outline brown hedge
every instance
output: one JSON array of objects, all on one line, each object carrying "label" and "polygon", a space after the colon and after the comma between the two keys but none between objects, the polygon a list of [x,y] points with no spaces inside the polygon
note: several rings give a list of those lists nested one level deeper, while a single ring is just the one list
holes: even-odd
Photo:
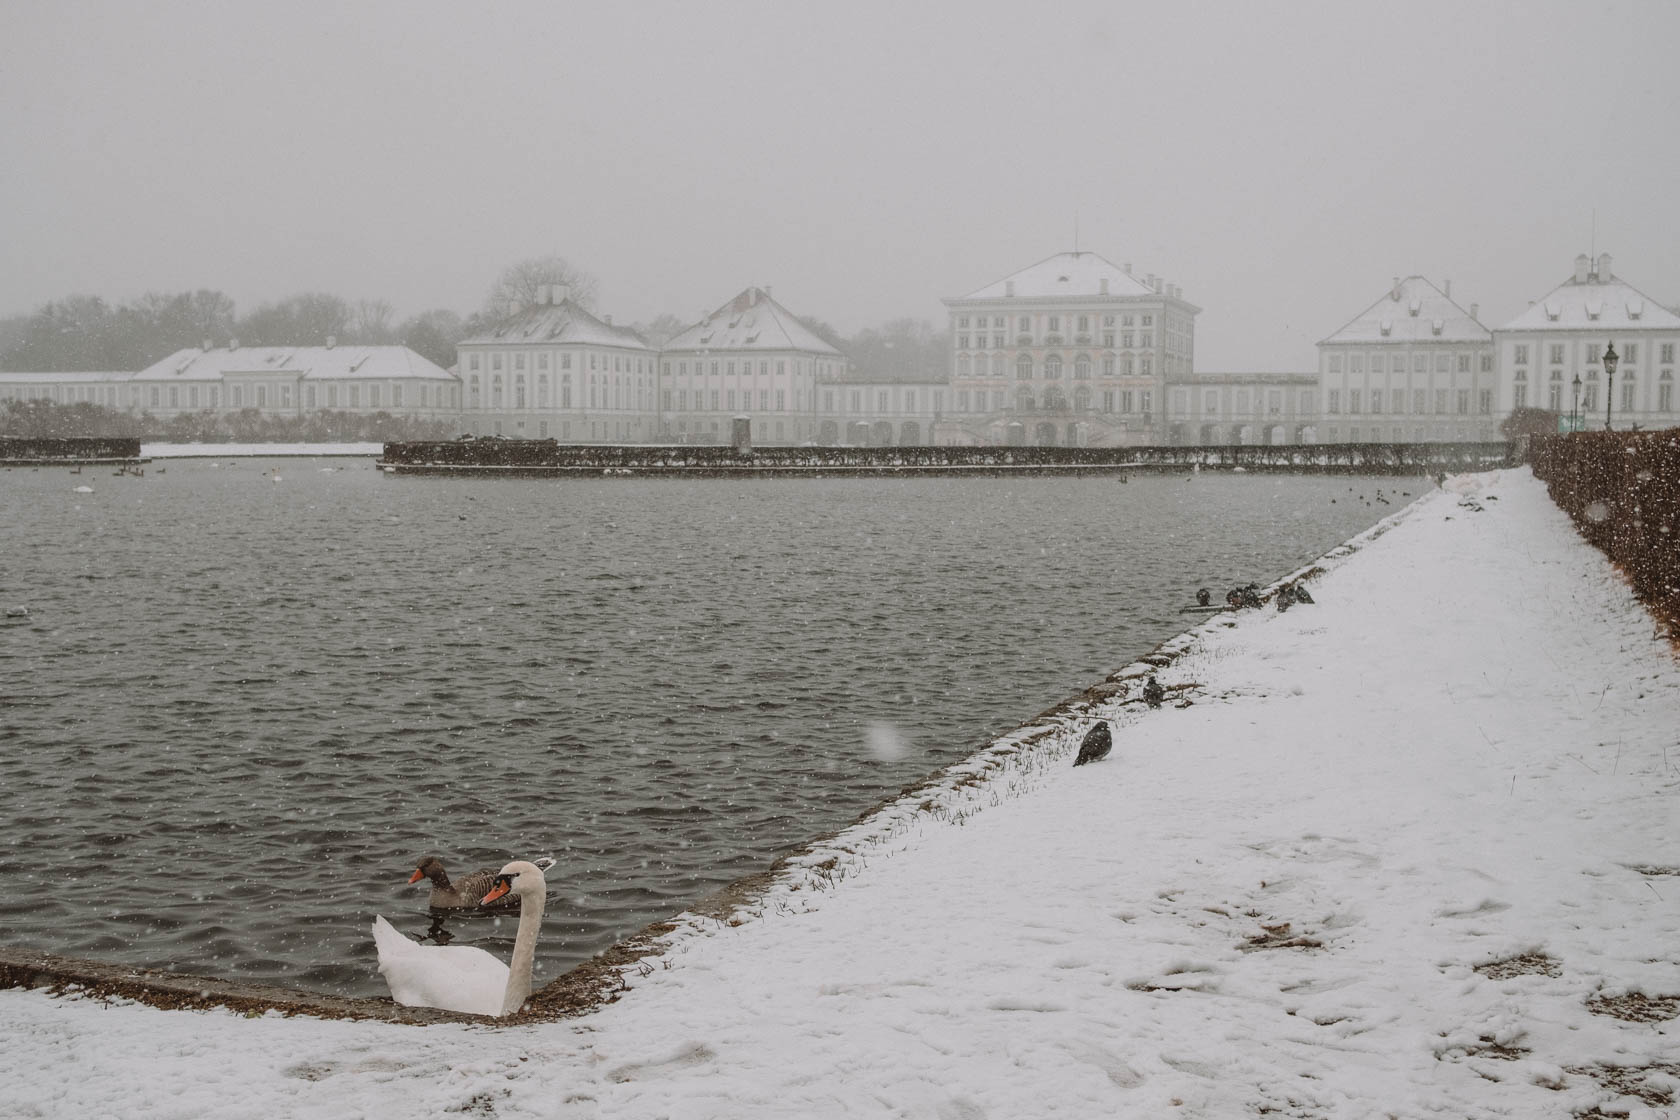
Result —
[{"label": "brown hedge", "polygon": [[1680,646],[1680,428],[1649,432],[1596,432],[1544,437],[1531,443],[1528,456],[1537,477],[1546,482],[1553,500],[1574,520],[1584,537],[1603,551],[1629,577],[1636,595],[1668,626],[1670,638]]}]

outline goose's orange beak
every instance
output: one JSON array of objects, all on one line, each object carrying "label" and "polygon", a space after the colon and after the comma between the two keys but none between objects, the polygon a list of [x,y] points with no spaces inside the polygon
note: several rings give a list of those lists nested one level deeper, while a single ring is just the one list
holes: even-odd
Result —
[{"label": "goose's orange beak", "polygon": [[412,874],[408,880],[408,883],[412,884],[420,880],[423,876],[423,872],[417,868]]},{"label": "goose's orange beak", "polygon": [[511,886],[510,881],[502,880],[497,882],[481,900],[481,904],[488,904],[507,894]]}]

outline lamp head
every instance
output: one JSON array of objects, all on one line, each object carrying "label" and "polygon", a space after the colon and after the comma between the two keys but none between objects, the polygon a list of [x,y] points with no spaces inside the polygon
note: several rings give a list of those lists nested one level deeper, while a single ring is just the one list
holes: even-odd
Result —
[{"label": "lamp head", "polygon": [[1603,356],[1603,362],[1607,373],[1613,375],[1619,363],[1619,357],[1614,350],[1613,341],[1607,345],[1606,351]]}]

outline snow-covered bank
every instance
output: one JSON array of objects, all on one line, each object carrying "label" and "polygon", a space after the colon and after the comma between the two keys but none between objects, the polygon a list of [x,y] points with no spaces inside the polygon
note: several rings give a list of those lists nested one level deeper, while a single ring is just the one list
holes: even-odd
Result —
[{"label": "snow-covered bank", "polygon": [[1617,1018],[1672,1013],[1680,989],[1679,670],[1646,615],[1525,470],[1456,479],[1391,520],[1360,549],[1328,559],[1312,605],[1214,619],[1160,675],[1168,686],[1192,683],[1190,707],[1116,711],[1115,753],[1092,767],[1068,765],[1089,719],[1074,719],[968,789],[942,812],[884,817],[838,839],[736,925],[696,921],[617,1003],[579,1021],[518,1028],[426,1027],[186,1013],[0,991],[0,1111],[27,1116],[414,1116],[705,1117],[1342,1116],[1561,1117],[1620,1104],[1654,1117],[1658,1111],[1605,1085],[1639,1088],[1654,1102],[1678,1083],[1680,1020]]},{"label": "snow-covered bank", "polygon": [[383,443],[373,442],[315,443],[236,443],[222,444],[146,442],[141,445],[141,456],[154,459],[165,458],[278,457],[313,456],[337,457],[354,456],[378,457],[383,451]]}]

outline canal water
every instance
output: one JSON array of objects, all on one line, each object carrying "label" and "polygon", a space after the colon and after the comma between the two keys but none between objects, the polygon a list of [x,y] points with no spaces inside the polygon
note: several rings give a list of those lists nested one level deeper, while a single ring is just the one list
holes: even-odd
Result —
[{"label": "canal water", "polygon": [[[429,930],[425,889],[405,883],[420,858],[436,853],[453,873],[552,853],[549,904],[538,959],[539,985],[622,937],[744,875],[1111,672],[1196,620],[1179,612],[1199,587],[1269,582],[1396,510],[1428,480],[1211,474],[1056,479],[510,480],[381,477],[369,459],[158,460],[142,479],[93,468],[0,471],[0,606],[29,611],[0,623],[0,944],[350,995],[384,995],[368,928],[377,913],[415,937]],[[442,935],[507,956],[514,922],[479,916],[451,919]]]}]

